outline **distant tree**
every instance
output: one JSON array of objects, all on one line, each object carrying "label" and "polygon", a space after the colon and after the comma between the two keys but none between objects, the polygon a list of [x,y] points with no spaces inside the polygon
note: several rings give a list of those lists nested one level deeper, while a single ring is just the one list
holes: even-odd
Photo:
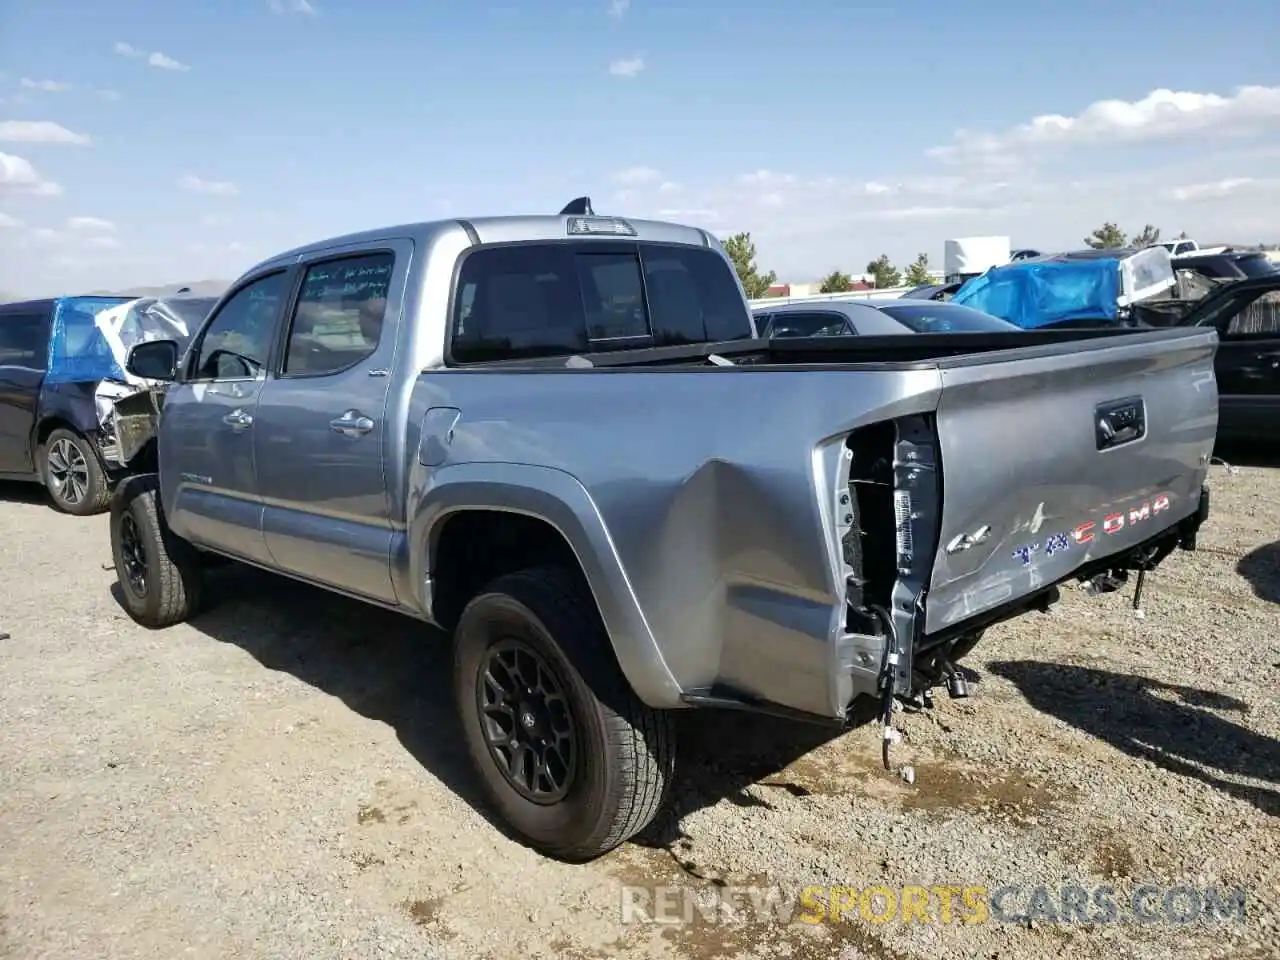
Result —
[{"label": "distant tree", "polygon": [[756,262],[756,249],[749,232],[742,232],[729,237],[724,243],[725,252],[734,265],[748,298],[753,300],[763,298],[776,280],[776,272],[761,273]]},{"label": "distant tree", "polygon": [[886,254],[882,254],[867,264],[866,272],[874,277],[874,287],[879,288],[885,288],[901,286],[902,276],[899,270],[891,264]]},{"label": "distant tree", "polygon": [[929,262],[927,253],[920,253],[914,262],[907,267],[904,283],[911,286],[919,286],[931,283],[932,279],[929,270]]},{"label": "distant tree", "polygon": [[1125,247],[1127,240],[1126,234],[1114,223],[1107,222],[1102,226],[1094,230],[1091,236],[1085,238],[1084,242],[1093,249],[1113,249]]},{"label": "distant tree", "polygon": [[838,293],[850,290],[852,286],[852,280],[851,276],[838,270],[834,270],[822,280],[819,290],[822,293]]},{"label": "distant tree", "polygon": [[1153,246],[1159,243],[1161,231],[1148,223],[1140,233],[1134,236],[1130,241],[1130,245],[1135,247],[1142,248]]}]

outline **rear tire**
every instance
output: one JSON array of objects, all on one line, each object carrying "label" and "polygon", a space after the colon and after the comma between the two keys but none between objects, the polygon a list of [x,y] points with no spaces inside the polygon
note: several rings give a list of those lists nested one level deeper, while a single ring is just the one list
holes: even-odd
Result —
[{"label": "rear tire", "polygon": [[111,497],[111,491],[101,459],[92,442],[77,432],[66,428],[59,428],[52,431],[39,450],[40,473],[55,508],[61,512],[77,516],[87,516],[100,513],[107,508]]},{"label": "rear tire", "polygon": [[188,619],[198,608],[203,577],[201,559],[194,547],[171,532],[160,509],[157,475],[149,474],[129,478],[120,485],[111,501],[110,524],[112,554],[125,610],[135,622],[152,629],[163,628]]},{"label": "rear tire", "polygon": [[675,736],[672,715],[646,706],[636,696],[620,670],[591,593],[577,573],[556,567],[541,567],[501,576],[464,608],[455,635],[454,690],[469,753],[489,802],[520,838],[544,854],[568,862],[582,862],[599,857],[646,827],[659,811],[674,772]]}]

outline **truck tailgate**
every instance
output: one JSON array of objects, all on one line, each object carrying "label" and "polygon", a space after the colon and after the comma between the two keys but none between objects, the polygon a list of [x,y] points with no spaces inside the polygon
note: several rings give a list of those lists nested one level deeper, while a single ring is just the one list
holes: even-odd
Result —
[{"label": "truck tailgate", "polygon": [[936,419],[941,446],[942,510],[939,539],[926,606],[926,635],[1059,581],[1087,562],[1116,554],[1138,545],[1196,511],[1217,427],[1217,388],[1213,367],[1218,337],[1214,330],[1163,330],[1034,347],[1003,353],[964,356],[939,361],[943,387]]}]

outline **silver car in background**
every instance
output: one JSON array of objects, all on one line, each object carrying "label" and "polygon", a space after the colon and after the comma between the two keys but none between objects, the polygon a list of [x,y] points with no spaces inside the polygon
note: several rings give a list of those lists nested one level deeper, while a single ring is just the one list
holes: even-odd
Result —
[{"label": "silver car in background", "polygon": [[1018,332],[1020,328],[1004,320],[972,308],[941,301],[917,300],[869,300],[851,297],[847,300],[827,300],[755,307],[752,312],[761,338],[782,338],[840,336],[882,336],[902,334]]}]

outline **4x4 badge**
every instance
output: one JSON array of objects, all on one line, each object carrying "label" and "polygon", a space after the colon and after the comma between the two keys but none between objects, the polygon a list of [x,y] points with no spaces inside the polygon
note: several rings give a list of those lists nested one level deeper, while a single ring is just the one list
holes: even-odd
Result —
[{"label": "4x4 badge", "polygon": [[971,533],[964,533],[957,536],[948,543],[945,551],[949,554],[953,554],[967,550],[986,541],[989,537],[992,529],[990,525],[984,525]]}]

